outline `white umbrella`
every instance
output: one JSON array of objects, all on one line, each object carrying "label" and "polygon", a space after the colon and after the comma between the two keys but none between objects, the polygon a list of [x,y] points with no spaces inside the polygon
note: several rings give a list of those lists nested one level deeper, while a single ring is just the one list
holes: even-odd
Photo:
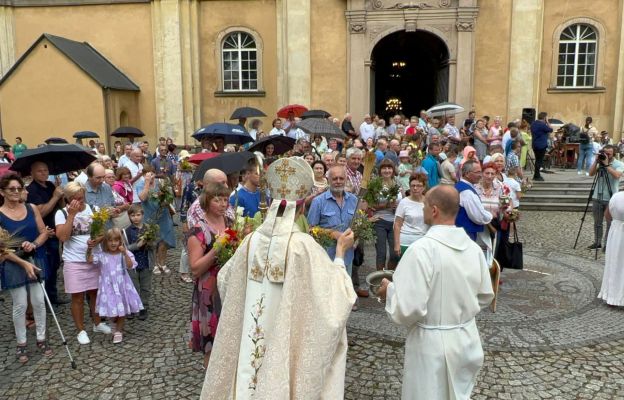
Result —
[{"label": "white umbrella", "polygon": [[435,105],[428,109],[427,112],[430,116],[443,116],[452,115],[463,112],[464,108],[457,104],[448,102],[444,102]]}]

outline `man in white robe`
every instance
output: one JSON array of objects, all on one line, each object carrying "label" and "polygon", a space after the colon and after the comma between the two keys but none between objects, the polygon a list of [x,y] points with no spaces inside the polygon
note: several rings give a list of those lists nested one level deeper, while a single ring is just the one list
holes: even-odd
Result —
[{"label": "man in white robe", "polygon": [[324,249],[295,222],[303,214],[305,197],[310,193],[313,183],[312,169],[302,158],[283,158],[272,163],[267,172],[267,181],[273,201],[263,224],[245,238],[234,255],[218,273],[218,286],[222,301],[222,311],[200,399],[278,399],[343,399],[347,349],[346,322],[356,296],[343,260],[345,251],[354,245],[353,233],[349,230],[342,234],[338,240],[335,260],[331,261]]},{"label": "man in white robe", "polygon": [[425,197],[424,208],[425,223],[431,226],[426,235],[407,249],[398,266],[391,282],[383,280],[378,294],[386,300],[386,310],[395,323],[406,326],[409,330],[406,342],[402,395],[402,400],[469,399],[484,356],[475,319],[481,308],[490,304],[494,296],[488,267],[480,247],[470,239],[464,230],[455,226],[455,217],[459,207],[459,194],[452,186],[440,185],[429,191]]}]

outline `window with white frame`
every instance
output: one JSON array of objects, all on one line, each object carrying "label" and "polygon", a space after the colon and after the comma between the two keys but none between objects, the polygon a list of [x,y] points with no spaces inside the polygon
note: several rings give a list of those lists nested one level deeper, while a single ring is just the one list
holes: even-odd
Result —
[{"label": "window with white frame", "polygon": [[590,25],[581,23],[571,25],[565,28],[560,35],[559,44],[559,52],[557,76],[557,87],[574,88],[591,88],[595,86],[596,78],[596,62],[598,39],[596,30]]},{"label": "window with white frame", "polygon": [[257,47],[254,38],[246,32],[237,31],[229,34],[223,39],[222,46],[222,71],[223,91],[258,91],[258,70]]}]

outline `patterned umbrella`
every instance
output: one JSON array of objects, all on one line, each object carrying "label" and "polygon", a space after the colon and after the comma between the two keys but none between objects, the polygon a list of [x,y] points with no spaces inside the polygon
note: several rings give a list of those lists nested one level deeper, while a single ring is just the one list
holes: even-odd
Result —
[{"label": "patterned umbrella", "polygon": [[318,135],[323,136],[327,138],[334,138],[343,139],[347,136],[334,124],[325,118],[308,118],[295,125],[311,135]]},{"label": "patterned umbrella", "polygon": [[293,105],[288,105],[283,107],[279,110],[277,112],[277,116],[283,118],[288,118],[288,117],[290,113],[294,114],[295,117],[299,117],[305,112],[309,110],[304,106],[296,104],[291,104]]},{"label": "patterned umbrella", "polygon": [[223,138],[225,144],[243,144],[254,141],[253,139],[245,129],[239,125],[227,123],[213,123],[197,130],[192,136],[194,138],[199,141],[206,139],[219,137]]}]

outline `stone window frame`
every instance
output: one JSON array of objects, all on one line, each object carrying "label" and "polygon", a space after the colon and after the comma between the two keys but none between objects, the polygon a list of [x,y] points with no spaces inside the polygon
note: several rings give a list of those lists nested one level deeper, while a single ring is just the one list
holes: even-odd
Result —
[{"label": "stone window frame", "polygon": [[[217,89],[214,94],[217,97],[264,97],[265,95],[263,76],[263,50],[264,48],[262,39],[258,32],[250,28],[242,26],[232,26],[219,32],[216,38],[215,45],[216,74],[217,84]],[[253,90],[224,90],[223,73],[223,47],[224,41],[231,33],[242,32],[251,36],[254,40],[256,44],[257,82],[257,89]]]},{"label": "stone window frame", "polygon": [[[557,26],[553,33],[552,40],[552,56],[550,83],[547,93],[589,92],[603,92],[606,90],[604,86],[604,57],[606,53],[606,31],[602,23],[592,18],[582,17],[569,19]],[[559,62],[559,43],[562,32],[569,27],[577,24],[583,24],[591,26],[595,31],[597,35],[597,42],[595,66],[595,78],[593,87],[572,87],[558,86],[557,82]]]}]

